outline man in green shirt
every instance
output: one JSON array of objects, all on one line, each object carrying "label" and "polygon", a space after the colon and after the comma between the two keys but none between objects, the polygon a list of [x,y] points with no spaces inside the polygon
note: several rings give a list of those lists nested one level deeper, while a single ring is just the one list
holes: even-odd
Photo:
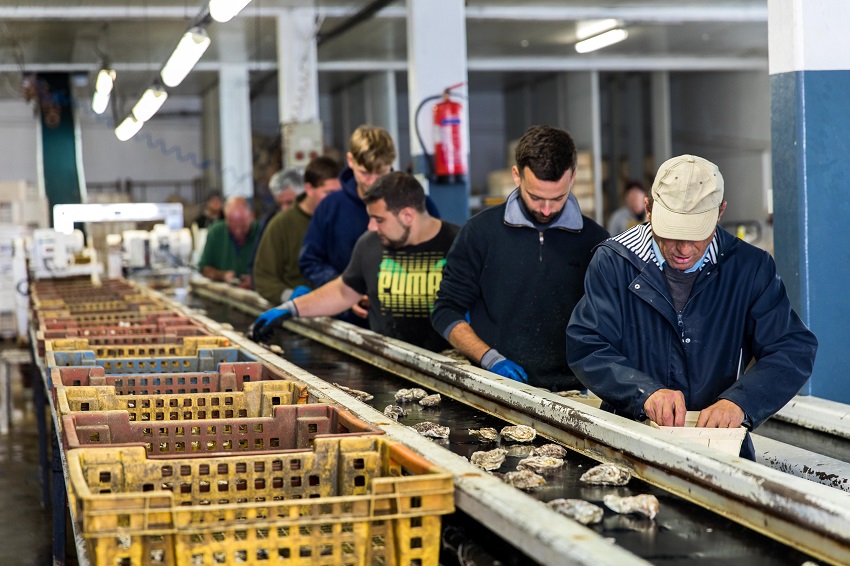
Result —
[{"label": "man in green shirt", "polygon": [[253,210],[246,198],[239,196],[234,196],[227,199],[224,209],[225,220],[215,222],[208,230],[205,246],[199,262],[198,268],[202,275],[212,280],[232,283],[243,288],[251,288],[251,278],[248,267],[257,237],[258,229]]},{"label": "man in green shirt", "polygon": [[304,173],[304,192],[296,199],[296,205],[274,216],[263,233],[254,260],[253,280],[255,291],[275,305],[286,300],[293,289],[307,284],[299,271],[298,260],[304,237],[314,210],[325,196],[341,189],[339,178],[340,166],[329,157],[317,157],[310,161]]}]

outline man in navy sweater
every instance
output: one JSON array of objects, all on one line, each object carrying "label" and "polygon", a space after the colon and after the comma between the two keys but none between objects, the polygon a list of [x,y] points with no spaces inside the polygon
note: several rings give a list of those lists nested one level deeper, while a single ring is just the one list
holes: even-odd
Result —
[{"label": "man in navy sweater", "polygon": [[[390,134],[383,128],[363,125],[357,128],[350,137],[349,150],[346,155],[347,166],[340,175],[342,190],[327,196],[315,210],[306,234],[299,259],[299,267],[302,275],[310,287],[315,289],[338,277],[345,269],[351,259],[352,253],[357,240],[368,228],[369,216],[362,198],[376,180],[389,172],[396,157],[396,150]],[[341,317],[345,320],[367,327],[368,302],[365,295],[361,302],[352,306],[351,311],[355,316]],[[430,215],[439,218],[439,214],[432,200],[426,196],[426,206]]]},{"label": "man in navy sweater", "polygon": [[546,126],[533,126],[522,136],[516,150],[516,164],[512,170],[517,187],[504,204],[483,211],[468,221],[462,229],[448,255],[432,318],[435,329],[468,358],[498,375],[549,389],[573,389],[581,386],[567,367],[564,334],[571,312],[583,294],[583,281],[593,248],[608,236],[604,228],[581,214],[577,201],[570,191],[576,176],[576,150],[574,142],[566,131]]}]

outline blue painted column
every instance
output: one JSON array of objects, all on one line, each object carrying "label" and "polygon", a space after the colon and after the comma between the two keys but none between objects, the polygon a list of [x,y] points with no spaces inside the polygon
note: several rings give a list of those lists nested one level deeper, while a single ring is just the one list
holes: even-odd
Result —
[{"label": "blue painted column", "polygon": [[[408,0],[407,36],[408,46],[408,83],[410,118],[410,144],[415,173],[424,174],[431,173],[425,153],[432,154],[434,145],[432,120],[433,104],[439,100],[432,101],[424,105],[418,117],[418,125],[422,135],[425,147],[420,144],[415,133],[417,121],[415,114],[418,106],[426,98],[441,94],[445,88],[458,83],[467,83],[466,21],[464,0]],[[443,219],[462,225],[469,216],[469,174],[462,183],[429,183],[429,194],[436,204]],[[463,100],[464,114],[462,121],[462,132],[468,157],[469,123],[468,100]],[[465,87],[452,91],[465,95],[467,91]]]},{"label": "blue painted column", "polygon": [[845,0],[769,0],[769,67],[771,86],[771,130],[772,140],[775,255],[779,272],[785,283],[794,308],[817,336],[819,349],[813,375],[802,393],[850,404],[848,373],[850,358],[850,204],[850,37],[845,26],[850,19],[850,3]]}]

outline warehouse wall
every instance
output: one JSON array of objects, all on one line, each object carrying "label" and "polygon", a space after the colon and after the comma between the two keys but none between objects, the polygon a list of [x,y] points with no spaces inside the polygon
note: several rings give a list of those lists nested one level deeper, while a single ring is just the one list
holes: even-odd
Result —
[{"label": "warehouse wall", "polygon": [[770,185],[770,95],[768,74],[766,69],[762,72],[720,72],[670,73],[672,141],[674,155],[688,153],[700,155],[716,163],[724,177],[728,207],[722,222],[728,222],[766,219],[768,213],[767,190]]},{"label": "warehouse wall", "polygon": [[26,180],[35,185],[37,181],[37,132],[38,122],[33,114],[32,104],[22,100],[6,100],[0,101],[0,162],[0,180]]},{"label": "warehouse wall", "polygon": [[203,161],[201,143],[201,100],[196,97],[170,98],[163,109],[149,121],[135,137],[123,143],[115,137],[111,118],[106,114],[99,116],[92,113],[87,107],[78,112],[84,173],[87,183],[109,183],[121,179],[129,179],[135,182],[165,182],[181,181],[188,182],[202,175]]}]

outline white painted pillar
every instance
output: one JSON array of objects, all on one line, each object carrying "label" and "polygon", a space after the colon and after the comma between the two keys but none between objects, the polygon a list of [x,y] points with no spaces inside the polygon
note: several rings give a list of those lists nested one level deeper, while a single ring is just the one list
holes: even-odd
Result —
[{"label": "white painted pillar", "polygon": [[277,19],[277,42],[279,115],[282,124],[289,123],[314,121],[319,119],[318,71],[317,62],[317,47],[315,35],[314,11],[310,9],[297,9],[290,8],[281,10],[281,14]]},{"label": "white painted pillar", "polygon": [[[419,115],[419,128],[426,146],[423,149],[416,136],[416,110],[421,101],[430,96],[441,94],[446,87],[459,83],[467,83],[467,60],[465,4],[464,0],[408,0],[407,36],[408,46],[408,85],[410,116],[410,144],[415,173],[429,172],[424,153],[433,153],[432,111],[433,103],[425,106]],[[442,218],[462,225],[469,216],[469,175],[464,184],[439,185],[431,184],[430,193],[441,212]],[[468,99],[463,104],[462,134],[468,153],[469,131]],[[464,87],[453,91],[465,95],[468,89]]]},{"label": "white painted pillar", "polygon": [[[383,127],[390,133],[398,149],[399,143],[399,122],[395,71],[386,71],[371,74],[365,79],[364,90],[367,122],[372,125]],[[394,169],[399,170],[400,155],[393,164]]]},{"label": "white painted pillar", "polygon": [[238,195],[248,197],[253,196],[253,161],[251,139],[250,86],[244,35],[237,29],[220,26],[216,40],[222,61],[219,71],[219,111],[221,154],[221,174],[222,192],[225,197]]}]

